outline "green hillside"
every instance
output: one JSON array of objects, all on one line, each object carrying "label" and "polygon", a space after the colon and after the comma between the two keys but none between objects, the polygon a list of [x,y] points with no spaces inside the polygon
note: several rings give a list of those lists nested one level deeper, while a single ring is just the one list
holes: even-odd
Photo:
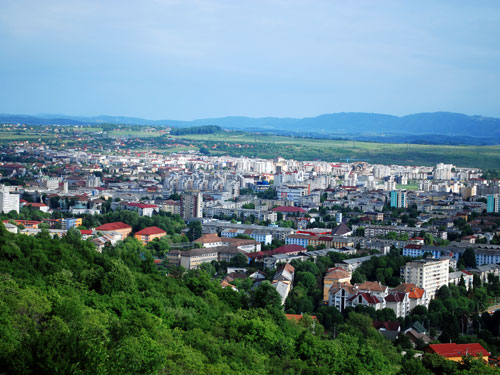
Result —
[{"label": "green hillside", "polygon": [[441,162],[454,164],[460,167],[470,167],[498,169],[500,165],[500,146],[460,146],[380,143],[340,140],[300,138],[248,133],[247,132],[221,132],[209,134],[193,134],[175,137],[177,138],[196,141],[208,146],[211,152],[220,153],[227,153],[234,156],[250,156],[266,158],[273,158],[278,156],[300,160],[322,160],[335,162],[342,161],[364,161],[372,163],[412,165],[434,165]]},{"label": "green hillside", "polygon": [[[72,232],[65,240],[51,239],[44,235],[39,238],[9,234],[0,223],[0,331],[0,373],[19,374],[324,374],[336,373],[357,374],[393,374],[400,360],[394,349],[371,328],[368,320],[360,320],[360,328],[351,328],[334,340],[327,339],[319,325],[313,328],[312,321],[307,319],[300,325],[288,322],[282,312],[276,292],[268,283],[248,295],[222,288],[203,271],[194,271],[167,277],[158,271],[149,257],[142,261],[138,254],[145,249],[132,238],[117,248],[104,254],[97,253],[89,242],[83,242]],[[360,330],[364,327],[369,330],[367,338]]]}]

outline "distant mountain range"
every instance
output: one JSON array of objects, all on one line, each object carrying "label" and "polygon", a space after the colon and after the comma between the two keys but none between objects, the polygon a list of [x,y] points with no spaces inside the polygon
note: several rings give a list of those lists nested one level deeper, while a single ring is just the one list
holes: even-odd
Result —
[{"label": "distant mountain range", "polygon": [[200,119],[191,121],[165,120],[151,120],[133,117],[111,116],[103,116],[89,117],[45,114],[32,116],[4,114],[0,114],[0,123],[24,123],[34,125],[46,125],[51,124],[68,125],[101,124],[105,123],[133,125],[159,125],[177,127],[185,127],[207,125],[217,125],[226,129],[269,132],[273,133],[348,138],[354,137],[369,140],[379,139],[387,141],[389,139],[396,140],[403,136],[405,140],[416,141],[426,141],[421,136],[438,135],[446,136],[448,140],[465,140],[465,144],[471,139],[488,143],[500,143],[500,119],[476,115],[472,116],[457,113],[443,112],[413,114],[399,117],[391,115],[381,114],[348,112],[344,113],[325,114],[316,117],[304,118],[283,118],[269,117],[261,118],[239,117],[234,116],[230,117]]}]

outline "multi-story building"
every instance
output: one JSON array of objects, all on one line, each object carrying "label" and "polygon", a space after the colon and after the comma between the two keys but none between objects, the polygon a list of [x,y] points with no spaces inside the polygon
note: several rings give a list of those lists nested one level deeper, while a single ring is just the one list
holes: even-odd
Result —
[{"label": "multi-story building", "polygon": [[487,198],[487,212],[490,213],[496,213],[500,212],[499,210],[500,206],[500,198],[498,194],[489,194]]},{"label": "multi-story building", "polygon": [[182,251],[178,250],[170,250],[167,254],[168,263],[172,265],[179,265],[189,270],[198,268],[201,264],[210,262],[215,260],[218,261],[229,261],[238,254],[242,254],[246,255],[245,251],[240,250],[233,246],[222,246],[218,247],[200,248]]},{"label": "multi-story building", "polygon": [[390,194],[390,199],[391,207],[402,208],[408,208],[407,193],[405,190],[392,190]]},{"label": "multi-story building", "polygon": [[[370,238],[387,235],[389,233],[394,232],[399,235],[407,234],[409,238],[417,236],[422,232],[431,234],[434,238],[438,238],[447,239],[447,231],[439,231],[438,229],[431,227],[419,227],[421,228],[414,227],[398,226],[376,225],[367,225],[363,227],[365,228],[364,236]],[[353,225],[353,230],[357,229],[358,226]]]},{"label": "multi-story building", "polygon": [[454,166],[450,164],[446,164],[441,163],[437,164],[433,172],[434,181],[435,180],[450,180],[452,176],[452,171],[454,167]]},{"label": "multi-story building", "polygon": [[402,254],[403,256],[418,257],[424,256],[426,254],[430,254],[434,259],[450,258],[450,267],[456,268],[456,263],[467,248],[473,248],[475,255],[477,266],[500,263],[500,245],[464,243],[453,243],[445,247],[409,244],[404,247]]},{"label": "multi-story building", "polygon": [[256,241],[263,243],[267,245],[271,244],[273,238],[271,234],[258,231],[254,231],[250,229],[245,229],[225,228],[221,233],[221,237],[225,237],[232,238],[236,237],[239,235],[244,235],[249,236]]},{"label": "multi-story building", "polygon": [[7,187],[3,186],[0,186],[0,212],[7,213],[11,211],[15,211],[19,214],[19,195],[17,194],[11,194]]},{"label": "multi-story building", "polygon": [[193,218],[202,218],[203,214],[203,199],[202,195],[200,191],[189,191],[191,192],[186,192],[181,195],[181,215],[184,220],[189,220]]},{"label": "multi-story building", "polygon": [[[235,229],[250,230],[256,233],[267,234],[271,234],[272,239],[277,239],[281,241],[285,241],[286,237],[291,234],[295,232],[295,230],[291,228],[287,228],[275,226],[264,226],[249,224],[245,224],[231,223],[230,221],[212,220],[204,220],[202,224],[204,232],[219,232],[224,231],[229,228]],[[236,236],[237,234],[233,235]]]},{"label": "multi-story building", "polygon": [[438,289],[444,285],[448,285],[449,281],[449,259],[423,259],[409,262],[401,268],[401,276],[404,280],[405,283],[412,283],[425,290],[429,299],[433,299]]},{"label": "multi-story building", "polygon": [[120,234],[122,240],[126,238],[132,231],[132,227],[129,225],[122,222],[113,222],[111,223],[107,223],[100,226],[96,228],[95,229],[96,232],[100,232],[104,234],[110,233],[114,232]]},{"label": "multi-story building", "polygon": [[135,233],[134,236],[137,240],[141,241],[144,245],[152,241],[156,238],[160,238],[165,236],[166,232],[160,228],[159,228],[155,226],[151,227],[148,227],[141,230]]},{"label": "multi-story building", "polygon": [[463,279],[465,286],[467,290],[473,288],[473,275],[471,272],[463,270],[464,271],[450,272],[449,275],[449,285],[453,284],[454,285],[459,285],[459,284]]}]

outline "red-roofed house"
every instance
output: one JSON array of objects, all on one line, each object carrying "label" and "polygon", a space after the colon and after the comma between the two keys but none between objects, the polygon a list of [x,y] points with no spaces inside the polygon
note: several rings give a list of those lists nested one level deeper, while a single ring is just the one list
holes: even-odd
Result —
[{"label": "red-roofed house", "polygon": [[110,223],[104,224],[96,228],[96,231],[104,233],[115,232],[120,234],[122,238],[123,239],[127,237],[132,231],[132,227],[129,225],[122,222],[112,222],[114,223]]},{"label": "red-roofed house", "polygon": [[463,356],[469,356],[476,357],[479,355],[486,362],[488,361],[489,353],[481,344],[477,343],[457,344],[455,343],[451,343],[447,344],[432,344],[428,346],[425,350],[426,353],[433,354],[437,354],[446,358],[446,359],[458,362],[461,362]]},{"label": "red-roofed house", "polygon": [[148,227],[141,230],[135,233],[134,236],[136,239],[140,241],[145,245],[156,238],[160,238],[165,236],[166,232],[160,228],[154,226],[152,227]]},{"label": "red-roofed house", "polygon": [[23,204],[23,207],[32,207],[33,209],[37,209],[43,212],[48,212],[49,210],[49,206],[45,205],[47,204],[41,203],[27,202]]},{"label": "red-roofed house", "polygon": [[376,329],[387,339],[394,341],[400,333],[401,331],[400,323],[397,321],[373,321],[373,327]]},{"label": "red-roofed house", "polygon": [[355,307],[358,305],[368,306],[372,307],[376,310],[379,310],[385,308],[385,301],[383,298],[381,299],[370,293],[361,292],[353,296],[348,299],[348,305]]},{"label": "red-roofed house", "polygon": [[391,308],[395,313],[396,317],[405,317],[409,314],[410,310],[410,301],[408,293],[402,292],[393,292],[385,296],[386,308]]},{"label": "red-roofed house", "polygon": [[92,236],[92,230],[85,230],[81,229],[80,231],[82,238],[82,239],[86,239]]}]

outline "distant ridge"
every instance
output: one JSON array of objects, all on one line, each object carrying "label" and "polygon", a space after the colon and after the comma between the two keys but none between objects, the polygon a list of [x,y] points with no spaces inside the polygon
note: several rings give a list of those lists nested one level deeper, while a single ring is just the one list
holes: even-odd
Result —
[{"label": "distant ridge", "polygon": [[180,127],[185,127],[205,125],[216,125],[227,129],[261,131],[285,131],[299,133],[314,133],[326,135],[369,135],[400,134],[423,135],[427,134],[444,135],[454,137],[481,137],[491,139],[500,139],[500,119],[476,115],[471,116],[459,113],[441,112],[412,114],[400,117],[384,114],[349,112],[326,114],[315,117],[303,118],[283,118],[271,117],[257,118],[234,116],[215,118],[199,119],[191,121],[167,120],[152,120],[132,117],[114,116],[101,116],[89,117],[45,114],[29,116],[28,115],[0,114],[0,123],[23,123],[33,125],[46,125],[51,124],[66,125],[101,124],[106,123],[132,125],[154,125]]}]

